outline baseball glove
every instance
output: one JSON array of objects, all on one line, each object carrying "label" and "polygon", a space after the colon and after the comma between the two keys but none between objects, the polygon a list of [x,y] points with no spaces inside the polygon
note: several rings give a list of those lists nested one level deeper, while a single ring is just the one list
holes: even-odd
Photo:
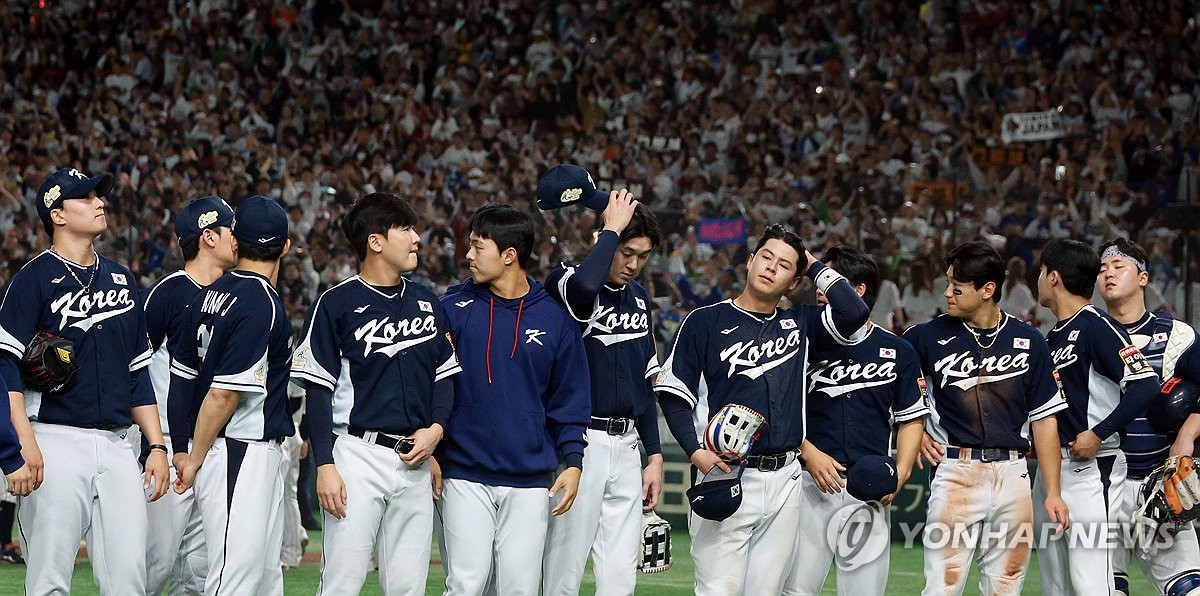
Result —
[{"label": "baseball glove", "polygon": [[20,368],[23,380],[27,388],[44,393],[61,391],[69,387],[73,381],[78,368],[74,355],[73,341],[43,331],[37,333],[28,345],[20,364]]},{"label": "baseball glove", "polygon": [[1182,528],[1188,527],[1187,523],[1200,517],[1200,478],[1197,478],[1194,460],[1187,456],[1176,456],[1168,459],[1165,464],[1152,472],[1142,483],[1139,489],[1137,504],[1133,517],[1136,539],[1144,552],[1153,553],[1162,543],[1164,535],[1172,535]]},{"label": "baseball glove", "polygon": [[1192,521],[1200,517],[1200,478],[1197,477],[1196,464],[1191,456],[1182,455],[1168,458],[1164,466],[1163,485],[1163,492],[1166,504],[1175,521],[1180,522]]},{"label": "baseball glove", "polygon": [[643,521],[643,551],[638,566],[642,573],[655,573],[665,571],[671,568],[672,564],[671,553],[671,526],[667,521],[659,517],[654,511],[644,512]]},{"label": "baseball glove", "polygon": [[747,456],[760,433],[760,428],[765,422],[765,418],[757,412],[741,404],[726,404],[717,411],[708,423],[705,434],[705,447],[729,461],[740,460]]}]

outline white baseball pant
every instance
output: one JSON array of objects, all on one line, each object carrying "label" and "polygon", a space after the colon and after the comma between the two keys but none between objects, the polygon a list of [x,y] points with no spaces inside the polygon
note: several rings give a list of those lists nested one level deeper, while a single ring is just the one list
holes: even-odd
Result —
[{"label": "white baseball pant", "polygon": [[[837,566],[837,589],[839,596],[864,596],[870,594],[884,594],[890,565],[890,550],[886,545],[881,555],[870,561],[851,567],[852,562],[844,560],[836,554],[829,541],[827,533],[831,524],[838,524],[840,536],[844,539],[848,533],[865,530],[847,523],[850,513],[859,507],[871,507],[843,490],[835,495],[822,492],[806,469],[801,484],[804,512],[801,517],[798,543],[794,559],[783,590],[785,596],[815,596],[820,594],[832,563]],[[885,523],[874,523],[865,529],[867,536],[855,536],[854,541],[890,543],[890,511],[884,506],[880,519]]]},{"label": "white baseball pant", "polygon": [[[1144,575],[1160,593],[1167,593],[1168,584],[1179,576],[1200,569],[1200,545],[1194,528],[1189,525],[1182,528],[1174,535],[1172,541],[1163,543],[1151,553],[1147,553],[1136,547],[1130,549],[1117,547],[1112,554],[1113,560],[1114,576],[1128,579],[1130,558],[1136,559],[1142,570]],[[1124,487],[1124,496],[1116,513],[1116,519],[1122,523],[1132,523],[1133,515],[1138,502],[1141,479],[1127,478]]]},{"label": "white baseball pant", "polygon": [[[190,489],[181,495],[169,490],[159,500],[147,504],[147,518],[150,531],[148,535],[146,555],[148,594],[160,595],[170,579],[170,595],[203,595],[207,566],[207,555],[204,545],[203,528],[194,490]],[[169,476],[174,479],[173,453],[168,451]],[[170,450],[170,440],[166,442]]]},{"label": "white baseball pant", "polygon": [[[1113,570],[1113,549],[1109,543],[1119,541],[1119,533],[1114,531],[1117,512],[1122,506],[1127,469],[1125,455],[1120,450],[1088,459],[1072,459],[1065,448],[1062,453],[1061,484],[1062,499],[1070,511],[1070,527],[1061,535],[1051,538],[1046,545],[1040,546],[1038,555],[1043,592],[1047,594],[1080,595],[1111,594],[1114,589]],[[1048,535],[1048,515],[1042,506],[1034,509],[1038,537]],[[1039,474],[1034,484],[1034,502],[1041,503],[1045,497],[1044,478]]]},{"label": "white baseball pant", "polygon": [[283,460],[282,446],[277,442],[257,442],[217,438],[197,476],[194,486],[202,517],[209,564],[205,588],[206,596],[251,594],[260,595],[283,595],[282,569],[279,563],[282,538]]},{"label": "white baseball pant", "polygon": [[118,432],[33,422],[32,427],[44,460],[44,482],[38,490],[20,500],[18,512],[23,553],[27,563],[25,595],[70,594],[72,573],[80,539],[86,535],[95,583],[101,594],[146,594],[146,556],[147,523],[142,475],[125,429]]},{"label": "white baseball pant", "polygon": [[794,461],[778,470],[766,472],[749,467],[742,476],[742,502],[738,511],[724,521],[718,522],[689,513],[689,531],[692,539],[691,552],[695,566],[695,593],[699,596],[747,594],[779,594],[793,563],[800,523],[802,495],[800,488],[802,472],[799,461]]},{"label": "white baseball pant", "polygon": [[547,488],[518,488],[486,485],[461,479],[446,479],[443,484],[441,518],[445,541],[442,557],[447,573],[444,596],[481,595],[488,589],[490,576],[496,594],[504,596],[537,596],[541,582],[541,566],[533,562],[542,560],[551,501]]},{"label": "white baseball pant", "polygon": [[642,522],[642,486],[641,461],[636,430],[631,429],[622,435],[610,435],[606,431],[588,429],[584,459],[587,463],[583,471],[577,496],[570,510],[561,516],[551,517],[548,528],[543,567],[543,595],[548,596],[578,595],[589,553],[593,561],[597,596],[633,595],[636,586],[637,566],[641,552]]},{"label": "white baseball pant", "polygon": [[[1029,562],[1032,540],[1019,540],[1022,532],[1028,532],[1032,527],[1033,513],[1028,466],[1024,459],[985,462],[962,457],[958,459],[946,459],[935,468],[931,481],[924,541],[925,596],[956,596],[963,593],[972,559],[979,560],[981,593],[992,595],[1020,595]],[[985,543],[966,539],[965,532],[980,536],[985,533],[995,538]]]},{"label": "white baseball pant", "polygon": [[284,495],[282,512],[283,518],[283,534],[281,550],[281,564],[290,569],[300,565],[304,551],[304,543],[307,539],[307,531],[303,528],[299,508],[297,486],[300,468],[300,452],[303,442],[298,433],[283,440],[283,485]]},{"label": "white baseball pant", "polygon": [[346,486],[346,516],[341,520],[325,512],[321,580],[317,590],[318,596],[359,595],[371,566],[372,550],[377,552],[380,588],[384,595],[417,595],[425,593],[430,556],[433,519],[433,503],[429,467],[427,463],[415,467],[405,464],[393,449],[367,443],[357,437],[343,434],[336,439],[333,450],[337,470]]}]

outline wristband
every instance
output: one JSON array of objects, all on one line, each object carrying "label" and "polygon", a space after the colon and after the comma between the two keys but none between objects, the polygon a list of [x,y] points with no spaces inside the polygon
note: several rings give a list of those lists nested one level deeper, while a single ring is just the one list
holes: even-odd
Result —
[{"label": "wristband", "polygon": [[149,447],[149,451],[160,450],[165,454],[169,453],[167,448],[166,445],[160,444],[150,444]]}]

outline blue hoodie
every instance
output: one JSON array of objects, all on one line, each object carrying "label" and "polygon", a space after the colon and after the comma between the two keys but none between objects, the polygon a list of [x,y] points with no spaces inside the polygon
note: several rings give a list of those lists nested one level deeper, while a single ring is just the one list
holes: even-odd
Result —
[{"label": "blue hoodie", "polygon": [[564,307],[549,297],[541,283],[529,278],[530,290],[524,297],[506,301],[472,280],[452,288],[440,299],[447,313],[450,331],[463,372],[455,377],[455,403],[438,456],[445,477],[491,485],[521,488],[549,488],[560,461],[569,466],[582,467],[586,428],[590,422],[590,384],[585,350],[580,331]]}]

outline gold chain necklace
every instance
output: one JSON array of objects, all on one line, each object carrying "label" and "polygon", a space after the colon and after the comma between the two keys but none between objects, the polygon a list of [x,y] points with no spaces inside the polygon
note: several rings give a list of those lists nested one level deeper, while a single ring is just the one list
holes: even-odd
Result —
[{"label": "gold chain necklace", "polygon": [[978,346],[983,350],[991,348],[997,340],[999,335],[999,328],[1002,318],[1002,311],[998,308],[997,313],[998,311],[996,326],[995,324],[996,330],[995,335],[992,335],[991,342],[985,345],[980,341],[980,334],[978,333],[968,325],[967,326]]},{"label": "gold chain necklace", "polygon": [[73,270],[69,260],[64,257],[51,244],[50,251],[63,260],[68,262],[63,264],[70,275],[83,289],[84,294],[88,293],[92,284],[94,283],[99,266],[98,256],[94,251],[93,253],[95,264],[92,268],[91,274],[86,286]]}]

